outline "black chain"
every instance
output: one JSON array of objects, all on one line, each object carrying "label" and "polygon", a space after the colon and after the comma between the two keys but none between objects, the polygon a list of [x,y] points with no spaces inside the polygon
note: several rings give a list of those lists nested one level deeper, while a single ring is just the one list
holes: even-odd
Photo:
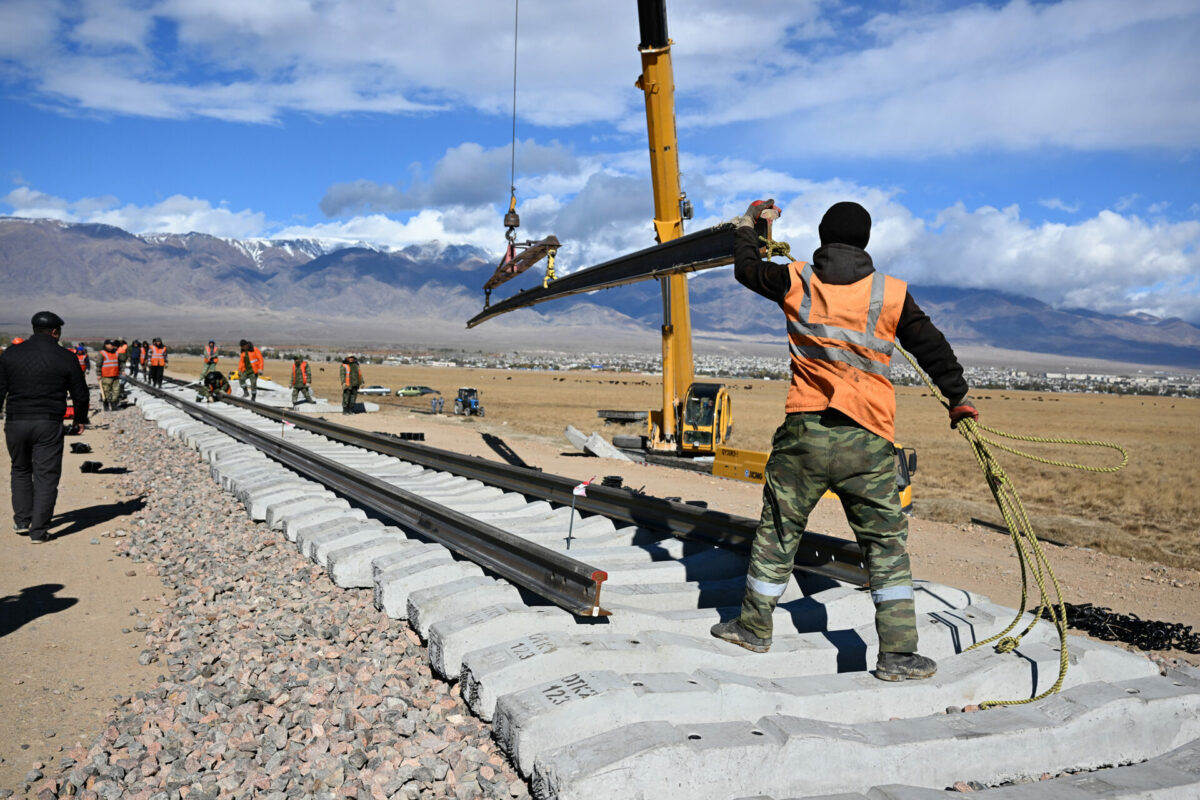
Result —
[{"label": "black chain", "polygon": [[1104,641],[1117,641],[1132,645],[1144,651],[1173,649],[1192,654],[1200,654],[1200,634],[1192,633],[1192,627],[1183,624],[1142,619],[1132,614],[1119,614],[1108,608],[1094,606],[1089,603],[1078,605],[1065,603],[1068,626],[1084,631]]}]

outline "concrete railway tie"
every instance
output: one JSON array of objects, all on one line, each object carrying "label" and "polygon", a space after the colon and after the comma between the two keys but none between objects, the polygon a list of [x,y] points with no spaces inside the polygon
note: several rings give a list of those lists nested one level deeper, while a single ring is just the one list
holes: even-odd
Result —
[{"label": "concrete railway tie", "polygon": [[[375,519],[326,488],[154,396],[133,392],[145,418],[199,452],[214,481],[346,588],[371,588],[377,608],[411,626],[427,643],[431,667],[445,679],[461,681],[462,695],[475,714],[492,722],[495,735],[540,798],[682,798],[872,800],[935,800],[960,781],[973,781],[987,800],[1200,798],[1200,672],[1186,667],[1161,674],[1148,658],[1074,636],[1070,638],[1070,667],[1063,692],[1034,704],[950,714],[985,699],[1029,697],[1053,683],[1058,673],[1058,639],[1052,627],[1041,621],[1013,653],[964,649],[1005,628],[1015,612],[967,590],[918,581],[916,594],[921,651],[939,660],[939,673],[930,680],[889,684],[870,676],[876,645],[869,593],[825,578],[807,575],[791,582],[776,612],[772,651],[757,655],[710,637],[708,627],[735,614],[747,570],[744,556],[594,515],[585,518],[569,509],[289,427],[283,435],[289,443],[609,572],[600,600],[613,616],[586,620],[549,605],[400,526]],[[279,423],[224,403],[205,408],[274,437],[285,430]]]}]

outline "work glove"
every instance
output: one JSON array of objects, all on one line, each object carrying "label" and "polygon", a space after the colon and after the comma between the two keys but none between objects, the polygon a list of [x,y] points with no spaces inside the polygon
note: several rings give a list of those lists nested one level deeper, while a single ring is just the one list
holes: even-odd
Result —
[{"label": "work glove", "polygon": [[976,422],[979,420],[979,412],[974,406],[973,400],[968,396],[963,397],[957,404],[953,405],[949,408],[949,413],[951,428],[956,428],[958,423],[965,419],[969,418]]},{"label": "work glove", "polygon": [[780,217],[782,209],[774,204],[773,198],[766,200],[757,200],[751,203],[745,214],[734,219],[735,225],[753,227],[760,218],[766,221],[769,227],[774,220]]}]

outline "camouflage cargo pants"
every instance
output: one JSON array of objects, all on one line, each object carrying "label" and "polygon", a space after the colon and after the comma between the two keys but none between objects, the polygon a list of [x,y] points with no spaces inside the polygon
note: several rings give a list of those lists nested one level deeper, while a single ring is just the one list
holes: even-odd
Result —
[{"label": "camouflage cargo pants", "polygon": [[251,371],[247,372],[239,372],[238,378],[243,397],[247,396],[247,381],[250,385],[249,393],[256,394],[257,388],[258,374]]},{"label": "camouflage cargo pants", "polygon": [[291,401],[292,405],[296,405],[301,392],[309,404],[314,402],[308,384],[301,384],[299,385],[293,385],[291,389]]},{"label": "camouflage cargo pants", "polygon": [[832,408],[822,413],[790,413],[775,433],[766,470],[762,515],[751,550],[751,560],[740,618],[741,624],[754,635],[769,639],[772,635],[772,613],[788,582],[810,512],[827,489],[832,489],[840,498],[849,523],[866,556],[881,652],[917,652],[917,637],[910,565],[906,547],[908,525],[901,509],[895,479],[893,443],[863,428]]},{"label": "camouflage cargo pants", "polygon": [[119,402],[120,392],[120,377],[101,377],[100,380],[102,402],[107,402],[115,405]]},{"label": "camouflage cargo pants", "polygon": [[343,389],[342,404],[344,410],[351,410],[357,405],[358,387],[347,387]]},{"label": "camouflage cargo pants", "polygon": [[217,368],[217,362],[204,362],[201,375],[201,381],[211,372]]}]

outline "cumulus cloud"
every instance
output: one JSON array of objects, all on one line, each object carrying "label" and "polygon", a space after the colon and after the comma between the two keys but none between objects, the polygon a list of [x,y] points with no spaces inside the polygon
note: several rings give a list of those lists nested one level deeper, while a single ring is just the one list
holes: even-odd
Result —
[{"label": "cumulus cloud", "polygon": [[19,186],[0,199],[11,208],[10,214],[16,217],[57,219],[68,222],[84,222],[111,225],[135,233],[177,233],[200,232],[222,237],[243,238],[260,235],[266,223],[265,214],[245,209],[236,212],[220,204],[216,205],[199,198],[175,195],[153,205],[120,204],[117,198],[109,196],[69,200],[40,192],[25,186]]},{"label": "cumulus cloud", "polygon": [[[795,132],[774,142],[781,151],[862,155],[925,154],[999,148],[1019,150],[1046,145],[1085,149],[1124,147],[1194,147],[1200,130],[1192,77],[1200,72],[1200,6],[1190,0],[1076,0],[959,4],[906,3],[886,14],[815,0],[753,5],[693,0],[674,9],[671,19],[681,126],[693,128],[772,121]],[[466,108],[504,116],[511,101],[512,7],[506,3],[245,2],[241,0],[94,0],[70,4],[52,0],[12,0],[0,5],[0,59],[35,92],[40,103],[51,97],[71,108],[168,118],[207,117],[247,122],[272,122],[291,111],[328,115],[350,112],[429,113]],[[574,3],[554,13],[525,13],[520,26],[518,112],[524,121],[543,126],[598,124],[626,133],[642,130],[641,97],[629,84],[638,71],[636,14],[631,6],[615,14],[607,3]]]},{"label": "cumulus cloud", "polygon": [[[328,217],[367,211],[389,212],[412,211],[433,206],[457,205],[474,206],[493,203],[499,197],[508,197],[513,155],[509,147],[487,149],[476,143],[467,142],[449,149],[433,167],[432,174],[426,177],[416,167],[407,185],[387,184],[366,180],[338,183],[329,188],[319,206]],[[515,156],[519,176],[538,175],[537,185],[558,176],[569,178],[578,174],[581,166],[568,149],[558,144],[541,145],[527,139],[518,143]]]},{"label": "cumulus cloud", "polygon": [[1073,215],[1079,211],[1081,206],[1077,203],[1070,205],[1066,203],[1058,197],[1039,199],[1038,204],[1046,208],[1053,210],[1060,210]]},{"label": "cumulus cloud", "polygon": [[[1200,323],[1200,220],[1168,221],[1110,209],[1070,223],[1035,221],[1023,216],[1019,207],[967,206],[960,202],[931,214],[914,214],[898,190],[841,180],[819,182],[797,178],[742,161],[692,159],[690,168],[707,177],[691,186],[700,214],[687,227],[692,232],[740,214],[762,186],[769,186],[785,212],[775,227],[777,237],[790,242],[797,258],[806,259],[818,243],[817,223],[830,204],[853,199],[870,210],[874,222],[869,250],[880,268],[916,284],[987,288],[1033,296],[1051,304],[1115,313],[1139,310]],[[504,246],[500,197],[472,206],[451,203],[406,214],[368,213],[313,224],[271,225],[260,211],[236,210],[198,198],[176,196],[144,207],[105,197],[70,200],[43,193],[30,186],[17,186],[0,200],[18,215],[112,224],[134,232],[199,231],[229,237],[322,238],[352,243],[362,241],[397,248],[432,242],[475,245],[497,257]],[[565,274],[653,244],[648,176],[643,171],[620,169],[613,165],[633,163],[628,152],[579,163],[580,172],[562,193],[539,193],[522,204],[522,237],[538,238],[553,232],[565,243],[557,266]]]}]

